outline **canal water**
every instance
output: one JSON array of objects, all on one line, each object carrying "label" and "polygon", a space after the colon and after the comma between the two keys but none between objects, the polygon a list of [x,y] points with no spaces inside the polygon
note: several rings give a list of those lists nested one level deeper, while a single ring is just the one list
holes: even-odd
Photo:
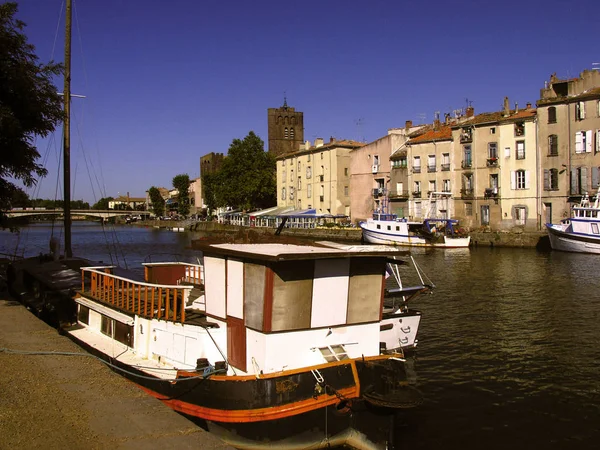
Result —
[{"label": "canal water", "polygon": [[[600,440],[600,262],[599,256],[539,251],[532,249],[481,248],[415,251],[413,257],[437,286],[433,294],[419,298],[413,306],[423,312],[416,355],[408,359],[411,380],[424,396],[424,403],[419,407],[403,411],[398,415],[394,436],[394,449],[596,449]],[[180,260],[195,261],[197,255],[188,247],[193,234],[129,226],[106,228],[87,222],[74,225],[73,248],[74,254],[136,268],[142,261],[171,259],[180,254]],[[22,229],[19,235],[0,230],[0,253],[33,255],[47,251],[51,227],[46,224],[36,224]]]}]

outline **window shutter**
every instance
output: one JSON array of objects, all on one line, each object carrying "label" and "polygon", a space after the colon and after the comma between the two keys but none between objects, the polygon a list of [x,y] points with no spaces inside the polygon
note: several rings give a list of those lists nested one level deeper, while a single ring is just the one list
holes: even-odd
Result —
[{"label": "window shutter", "polygon": [[577,169],[571,169],[571,194],[574,194],[578,193],[578,188],[577,190],[578,185],[577,180]]},{"label": "window shutter", "polygon": [[586,187],[588,186],[587,179],[587,167],[581,167],[580,170],[581,176],[581,180],[580,193],[586,192],[588,188]]},{"label": "window shutter", "polygon": [[597,189],[600,182],[600,168],[598,167],[593,167],[592,170],[592,190]]},{"label": "window shutter", "polygon": [[582,132],[579,131],[575,133],[575,149],[576,153],[580,153],[584,151],[583,146],[583,136]]},{"label": "window shutter", "polygon": [[550,189],[549,176],[549,171],[548,169],[544,169],[544,190],[546,190],[546,191]]},{"label": "window shutter", "polygon": [[511,171],[511,189],[514,190],[516,189],[516,173],[515,171]]},{"label": "window shutter", "polygon": [[585,152],[587,153],[591,153],[592,149],[592,143],[593,139],[592,130],[589,130],[585,131],[585,133],[586,138],[585,139]]},{"label": "window shutter", "polygon": [[585,103],[586,102],[582,101],[580,103],[579,101],[580,109],[580,119],[584,120],[586,116],[585,111]]},{"label": "window shutter", "polygon": [[530,185],[530,173],[529,171],[525,171],[525,189],[529,189]]}]

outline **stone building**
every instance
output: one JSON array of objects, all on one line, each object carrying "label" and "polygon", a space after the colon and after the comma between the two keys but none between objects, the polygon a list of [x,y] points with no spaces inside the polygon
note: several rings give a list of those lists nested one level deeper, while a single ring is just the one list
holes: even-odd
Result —
[{"label": "stone building", "polygon": [[295,108],[287,106],[287,100],[285,99],[282,108],[268,108],[268,151],[276,157],[285,154],[297,151],[304,142],[304,136],[303,113],[295,110]]},{"label": "stone building", "polygon": [[540,98],[537,103],[541,191],[540,200],[540,208],[542,212],[542,223],[555,223],[570,215],[571,204],[579,202],[584,193],[596,194],[600,181],[600,73],[595,70],[585,70],[578,78],[560,79],[554,74],[540,91]]},{"label": "stone building", "polygon": [[217,171],[221,168],[224,158],[223,153],[218,153],[212,152],[200,157],[200,177],[204,176],[202,175],[213,173]]},{"label": "stone building", "polygon": [[315,209],[317,214],[351,215],[350,200],[350,155],[351,151],[364,145],[363,143],[347,140],[336,140],[332,137],[329,143],[324,144],[323,139],[317,138],[313,147],[308,141],[297,151],[280,155],[277,159],[277,207],[292,207],[297,210],[310,209]]}]

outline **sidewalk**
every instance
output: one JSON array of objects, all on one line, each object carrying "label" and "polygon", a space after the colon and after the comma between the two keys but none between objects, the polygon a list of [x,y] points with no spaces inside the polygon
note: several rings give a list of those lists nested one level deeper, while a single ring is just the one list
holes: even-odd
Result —
[{"label": "sidewalk", "polygon": [[[169,448],[219,450],[232,449],[217,438],[195,425],[111,370],[99,361],[89,357],[69,356],[46,356],[11,354],[0,350],[0,449],[24,448],[31,449],[165,449]],[[78,346],[38,319],[17,302],[8,299],[8,295],[0,292],[0,347],[15,350],[38,351],[83,352]]]}]

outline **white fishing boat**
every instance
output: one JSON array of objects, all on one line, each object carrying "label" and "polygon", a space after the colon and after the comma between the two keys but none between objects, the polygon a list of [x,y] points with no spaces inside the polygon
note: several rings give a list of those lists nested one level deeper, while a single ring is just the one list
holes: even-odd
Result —
[{"label": "white fishing boat", "polygon": [[558,224],[546,223],[550,242],[552,249],[561,251],[600,254],[600,206],[599,201],[600,195],[596,194],[595,198],[592,203],[587,193],[581,199],[579,206],[573,207],[571,217],[563,220]]},{"label": "white fishing boat", "polygon": [[438,201],[447,201],[451,193],[443,192],[432,192],[429,197],[430,213],[423,221],[413,222],[388,212],[387,203],[387,197],[383,198],[380,206],[374,210],[372,217],[360,223],[364,243],[405,246],[452,248],[467,248],[470,243],[470,236],[460,233],[458,229],[458,220],[445,217],[443,214],[438,214]]}]

